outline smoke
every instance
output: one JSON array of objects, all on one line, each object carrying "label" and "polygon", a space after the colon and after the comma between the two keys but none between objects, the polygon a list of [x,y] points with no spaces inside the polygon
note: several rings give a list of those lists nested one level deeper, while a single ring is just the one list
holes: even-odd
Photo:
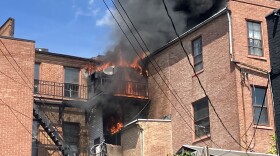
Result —
[{"label": "smoke", "polygon": [[[129,15],[133,23],[143,38],[148,47],[151,52],[161,47],[176,37],[170,21],[167,15],[163,5],[162,0],[120,0],[120,1],[128,15]],[[200,22],[206,19],[225,6],[227,0],[166,0],[167,7],[175,24],[177,31],[181,34]],[[106,52],[106,58],[113,62],[115,61],[119,61],[119,56],[121,52],[122,57],[129,62],[136,57],[136,55],[130,44],[125,37],[116,24],[115,25],[114,30],[111,37],[115,44]],[[117,7],[119,9],[132,30],[132,34],[125,24],[122,18],[118,13],[116,9],[113,12],[119,22],[140,55],[143,51],[133,37],[134,34],[138,38],[144,48],[143,44],[126,16],[118,2],[118,0],[113,0]],[[108,3],[111,1],[107,0],[106,2]],[[145,51],[148,50],[144,47]]]}]

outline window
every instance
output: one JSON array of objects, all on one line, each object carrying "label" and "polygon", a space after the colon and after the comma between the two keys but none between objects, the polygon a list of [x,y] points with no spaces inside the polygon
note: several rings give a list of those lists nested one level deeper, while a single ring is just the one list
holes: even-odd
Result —
[{"label": "window", "polygon": [[197,139],[203,136],[208,136],[206,135],[210,134],[210,127],[209,112],[208,99],[206,98],[203,99],[198,101],[193,104],[194,112],[194,118],[195,134],[195,138]]},{"label": "window", "polygon": [[76,154],[73,155],[79,155],[79,151],[78,148],[79,150],[80,134],[80,124],[78,123],[67,122],[63,122],[62,127],[63,133],[63,137],[66,144],[70,146],[71,150]]},{"label": "window", "polygon": [[249,55],[260,56],[262,57],[263,56],[262,41],[261,28],[261,24],[257,22],[252,22],[248,21],[247,23],[248,31],[248,39]]},{"label": "window", "polygon": [[194,65],[194,67],[196,72],[202,70],[203,68],[203,64],[202,49],[202,38],[200,37],[196,39],[192,42],[193,51]]},{"label": "window", "polygon": [[[254,113],[254,124],[257,124],[259,116],[260,116],[259,125],[268,125],[268,120],[267,103],[265,96],[266,90],[265,88],[258,87],[254,87],[252,88],[253,92],[252,97]],[[260,115],[260,113],[263,102],[263,101],[265,102],[264,105],[263,109],[261,113]]]},{"label": "window", "polygon": [[80,69],[76,68],[65,67],[64,70],[64,96],[69,97],[78,98],[79,96],[79,77]]},{"label": "window", "polygon": [[34,93],[38,93],[39,91],[39,80],[40,68],[40,64],[39,63],[35,63],[34,68]]}]

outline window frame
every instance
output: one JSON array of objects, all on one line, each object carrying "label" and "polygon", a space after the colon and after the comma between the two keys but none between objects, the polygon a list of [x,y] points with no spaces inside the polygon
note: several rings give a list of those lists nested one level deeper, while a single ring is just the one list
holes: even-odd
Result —
[{"label": "window frame", "polygon": [[[34,67],[34,80],[40,80],[40,75],[41,67],[41,63],[39,62],[35,62]],[[37,64],[38,66],[38,70],[39,68],[38,73],[38,79],[35,78],[35,69]]]},{"label": "window frame", "polygon": [[[192,47],[193,63],[194,69],[195,67],[195,72],[197,73],[203,70],[204,69],[203,58],[203,47],[202,42],[203,44],[202,40],[202,36],[201,35],[195,38],[191,41]],[[195,52],[194,49],[195,51],[194,45],[195,41],[196,41],[199,40],[200,42],[200,51],[201,53],[196,56],[195,56]],[[195,57],[196,57],[198,56],[201,55],[201,62],[196,63],[195,61]],[[200,68],[202,69],[196,70],[196,66],[199,65],[200,63],[202,67]]]},{"label": "window frame", "polygon": [[[64,69],[63,74],[64,72],[64,78],[63,76],[64,80],[63,79],[64,83],[75,84],[79,85],[80,83],[80,81],[81,77],[80,79],[81,69],[79,67],[75,67],[65,66],[62,68]],[[77,83],[73,83],[67,82],[65,81],[66,71],[65,69],[68,68],[78,69],[79,73],[78,71],[78,82]]]},{"label": "window frame", "polygon": [[[269,117],[268,102],[267,94],[268,90],[266,90],[266,87],[257,85],[251,85],[252,93],[251,100],[252,98],[252,103],[251,107],[252,106],[253,123],[256,127],[257,123],[256,123],[258,119],[258,117],[255,121],[255,108],[260,108],[263,106],[261,105],[255,105],[255,102],[253,96],[254,98],[254,88],[257,89],[255,88],[264,89],[266,91],[265,104],[262,111],[262,114],[265,108],[266,110],[266,115],[267,113],[266,119],[267,117],[267,123],[261,124],[262,123],[258,123],[258,126],[262,126],[269,127],[270,125]],[[258,116],[259,118],[259,115]]]},{"label": "window frame", "polygon": [[[211,133],[211,126],[210,117],[209,102],[207,98],[205,97],[203,98],[202,98],[192,103],[193,117],[193,124],[194,130],[193,137],[195,141],[210,137]],[[208,112],[208,116],[206,117],[204,117],[198,120],[196,120],[195,115],[196,111],[195,109],[195,105],[201,104],[205,104],[202,102],[207,102]],[[200,135],[196,133],[196,129],[197,125],[196,123],[205,119],[207,119],[208,117],[209,125],[209,130],[207,134],[206,133],[200,136]]]},{"label": "window frame", "polygon": [[[64,66],[63,72],[64,74],[64,95],[65,97],[74,98],[80,98],[80,89],[81,73],[81,69],[78,67],[76,67]],[[67,82],[65,81],[66,77],[66,68],[71,69],[71,68],[73,69],[77,69],[78,71],[78,81],[77,83]]]},{"label": "window frame", "polygon": [[[260,21],[250,19],[246,19],[247,35],[247,40],[248,54],[249,56],[258,57],[264,57],[263,37],[262,22]],[[256,23],[260,25],[260,39],[250,38],[249,35],[250,30],[249,29],[249,23]],[[260,42],[261,47],[260,47],[250,46],[250,44],[249,40],[252,39],[254,43],[255,40],[259,40]],[[253,54],[250,50],[251,47],[254,48],[262,49],[261,50],[261,56],[257,55],[254,54],[256,53],[254,50]]]}]

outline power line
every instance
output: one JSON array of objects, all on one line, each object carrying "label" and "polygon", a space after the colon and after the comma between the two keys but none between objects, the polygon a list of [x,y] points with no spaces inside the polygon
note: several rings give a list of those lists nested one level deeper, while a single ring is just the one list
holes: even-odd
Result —
[{"label": "power line", "polygon": [[[114,4],[114,5],[120,15],[128,28],[133,36],[134,38],[137,42],[141,48],[143,52],[148,60],[152,65],[155,70],[159,75],[160,77],[171,92],[172,94],[179,103],[183,108],[183,109],[187,109],[187,111],[186,113],[194,120],[191,113],[190,114],[190,110],[182,105],[181,104],[181,103],[184,104],[180,97],[174,88],[171,83],[163,72],[161,68],[156,61],[155,59],[153,64],[153,62],[150,58],[146,51],[142,46],[140,42],[139,42],[137,38],[134,34],[124,18],[116,5],[113,0],[110,1]],[[146,49],[150,52],[151,52],[140,34],[132,21],[128,15],[126,11],[123,7],[120,1],[118,0],[119,3],[122,9],[128,18],[130,22],[140,38]],[[155,63],[157,67],[155,67],[154,63]],[[169,85],[165,82],[167,81],[169,84]],[[158,67],[159,69],[159,70],[157,69]],[[161,70],[161,75],[160,73]],[[162,76],[163,74],[163,78]],[[175,95],[174,93],[175,91]]]},{"label": "power line", "polygon": [[[25,80],[19,73],[12,63],[10,61],[0,47],[0,50],[4,56],[11,65],[16,72],[26,84],[28,84]],[[1,38],[0,40],[1,42]],[[30,86],[29,88],[31,88]]]},{"label": "power line", "polygon": [[[23,126],[21,127],[25,127],[24,128],[32,137],[33,138],[34,138],[33,134],[29,131],[19,119],[17,115],[13,112],[13,110],[22,115],[26,117],[27,118],[32,119],[30,120],[34,119],[30,117],[25,114],[24,114],[13,108],[7,104],[0,98],[0,102],[1,100],[2,104],[0,104],[1,105],[8,107],[8,108],[16,118],[18,122]],[[47,139],[49,137],[46,137],[45,133],[44,135]]]},{"label": "power line", "polygon": [[260,120],[263,109],[266,102],[266,97],[269,83],[269,79],[268,79],[266,87],[265,92],[262,103],[261,109],[258,117],[257,124],[256,124],[252,138],[247,148],[246,147],[246,151],[250,148],[250,144],[251,145],[254,138],[255,137],[257,128]]},{"label": "power line", "polygon": [[[153,76],[154,75],[151,75],[153,79],[159,87],[162,92],[163,93],[165,97],[167,97],[168,100],[174,108],[175,110],[186,124],[195,134],[197,136],[201,139],[201,137],[197,135],[190,125],[188,123],[184,118],[182,115],[171,101],[168,97],[164,91],[160,86],[160,85]],[[142,59],[133,45],[124,31],[120,25],[116,18],[113,14],[111,10],[109,8],[106,2],[104,1],[106,0],[103,0],[104,3],[114,19],[125,36],[128,41],[132,47],[134,51],[138,56],[140,59],[142,63],[144,63]],[[204,141],[202,140],[204,144],[208,146],[208,144]],[[183,108],[184,110],[184,107]]]},{"label": "power line", "polygon": [[[8,107],[8,108],[16,118],[18,122],[22,125],[22,128],[23,126],[25,130],[33,137],[32,133],[29,131],[19,119],[17,115],[14,113],[12,108],[8,105],[0,98],[1,103],[2,101],[2,105],[3,105],[7,107]],[[21,114],[25,116],[27,115],[20,113]]]},{"label": "power line", "polygon": [[192,68],[194,74],[198,81],[200,86],[204,93],[210,104],[213,109],[214,112],[218,118],[223,127],[234,141],[241,147],[244,149],[246,149],[246,147],[243,147],[233,136],[227,128],[218,114],[215,108],[206,92],[205,88],[203,87],[202,83],[199,78],[196,72],[194,67],[191,62],[187,52],[186,51],[183,45],[183,43],[180,37],[180,36],[177,31],[174,23],[170,15],[166,5],[165,0],[162,0],[163,4],[164,4],[164,8],[171,22],[173,28],[177,37],[178,37],[180,44],[183,50],[187,57],[188,61],[188,62]]},{"label": "power line", "polygon": [[[124,18],[116,5],[113,0],[110,1],[114,4],[114,5],[120,15],[128,28],[135,39],[141,48],[143,52],[148,60],[152,65],[163,81],[177,101],[190,117],[193,121],[195,121],[192,115],[188,109],[181,104],[185,104],[184,103],[174,88],[171,83],[162,71],[161,67],[160,67],[156,61],[156,59],[154,62],[157,66],[159,68],[159,72],[158,70],[157,69],[148,55],[145,50],[139,42],[135,35],[134,34]],[[118,0],[119,3],[122,9],[130,22],[138,35],[143,43],[146,49],[150,52],[150,51],[147,45],[139,32],[129,16],[120,1],[121,0]],[[170,85],[170,87],[169,86],[162,77],[159,73],[160,70],[163,76],[164,76],[166,80]],[[220,147],[213,141],[210,137],[211,142],[213,142],[216,146]],[[171,86],[172,90],[170,89]],[[175,91],[175,95],[174,93]],[[185,110],[186,109],[188,110]]]},{"label": "power line", "polygon": [[26,84],[24,84],[15,80],[15,79],[11,77],[4,73],[5,72],[0,71],[1,74],[12,80],[17,83],[22,85],[22,86],[30,88],[31,89],[29,86],[26,86]]},{"label": "power line", "polygon": [[[16,64],[20,70],[27,79],[28,80],[29,80],[28,78],[21,68],[17,62],[13,57],[5,45],[2,41],[1,38],[0,40],[2,44],[5,48],[6,50],[12,58],[13,60]],[[28,84],[25,80],[20,74],[14,66],[7,57],[1,49],[0,47],[0,50],[8,61],[12,66],[13,68],[21,78],[26,84],[26,85]],[[46,106],[45,101],[42,100],[43,97],[40,94],[39,96],[41,97],[38,97],[41,102],[42,102],[44,106]],[[52,122],[49,117],[48,117],[46,113],[44,113],[45,115],[51,123],[52,123]],[[57,132],[58,130],[58,128],[52,124],[56,130]],[[27,87],[32,91],[33,92],[32,88],[31,87]],[[55,117],[52,113],[52,112],[49,113],[52,115],[55,119]],[[32,82],[30,81],[29,82],[32,86]],[[64,141],[63,137],[61,137],[63,141]],[[14,80],[13,78],[12,80]]]},{"label": "power line", "polygon": [[22,69],[23,68],[20,68],[19,64],[17,62],[9,51],[7,47],[5,45],[1,39],[0,40],[0,41],[6,50],[14,61],[21,71],[26,78],[29,82],[31,85],[32,83],[28,78]]}]

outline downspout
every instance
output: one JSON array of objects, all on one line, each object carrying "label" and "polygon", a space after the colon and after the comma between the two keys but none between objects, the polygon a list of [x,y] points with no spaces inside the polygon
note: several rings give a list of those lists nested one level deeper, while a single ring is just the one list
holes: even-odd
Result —
[{"label": "downspout", "polygon": [[141,156],[144,156],[144,129],[138,124],[137,124],[140,131],[142,137],[141,142],[142,149],[141,152]]},{"label": "downspout", "polygon": [[230,58],[231,62],[234,62],[233,46],[233,42],[232,31],[232,23],[231,16],[229,10],[227,10],[227,14],[229,25],[229,48],[230,52],[229,50],[230,54]]}]

